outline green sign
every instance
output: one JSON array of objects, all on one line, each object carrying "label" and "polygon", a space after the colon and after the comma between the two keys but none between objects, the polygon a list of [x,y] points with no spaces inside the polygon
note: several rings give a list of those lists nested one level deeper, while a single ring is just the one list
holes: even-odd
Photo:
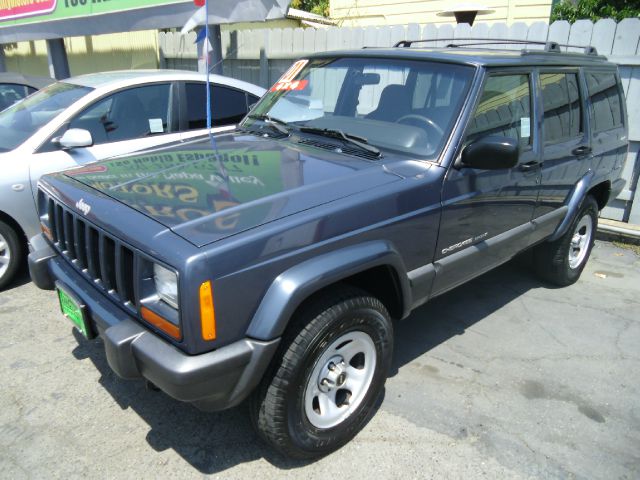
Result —
[{"label": "green sign", "polygon": [[0,0],[0,27],[20,25],[48,21],[97,16],[101,14],[121,12],[148,7],[153,7],[186,2],[191,0]]}]

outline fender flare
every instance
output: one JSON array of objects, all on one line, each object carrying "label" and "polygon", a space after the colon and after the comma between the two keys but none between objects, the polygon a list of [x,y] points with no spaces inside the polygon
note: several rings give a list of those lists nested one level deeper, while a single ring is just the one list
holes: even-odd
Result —
[{"label": "fender flare", "polygon": [[385,241],[371,241],[326,253],[300,263],[280,274],[269,287],[260,304],[247,330],[247,336],[261,340],[269,340],[282,336],[292,315],[304,300],[314,293],[327,286],[371,268],[386,265],[392,267],[397,275],[402,295],[403,313],[409,313],[411,302],[411,292],[408,278],[404,264],[400,255],[390,243]]},{"label": "fender flare", "polygon": [[548,241],[554,241],[563,236],[566,232],[577,214],[582,203],[592,185],[592,183],[595,173],[590,169],[575,185],[566,203],[568,210],[564,218],[555,231],[548,239]]}]

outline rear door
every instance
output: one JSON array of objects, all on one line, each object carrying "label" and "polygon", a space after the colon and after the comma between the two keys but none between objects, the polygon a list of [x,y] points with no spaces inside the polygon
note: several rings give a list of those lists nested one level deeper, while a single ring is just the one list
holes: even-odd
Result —
[{"label": "rear door", "polygon": [[[610,178],[614,171],[619,177],[627,152],[627,132],[625,126],[624,98],[618,76],[614,70],[585,70],[585,77],[589,99],[589,113],[592,136],[593,159],[590,168],[595,172],[595,182]],[[632,198],[632,193],[628,190],[621,193],[628,199]]]},{"label": "rear door", "polygon": [[532,217],[538,193],[540,149],[536,124],[534,119],[533,78],[531,69],[517,70],[491,71],[485,80],[481,95],[467,129],[463,145],[467,145],[485,136],[494,135],[509,137],[518,141],[520,150],[519,164],[512,168],[500,170],[485,170],[451,167],[443,184],[442,199],[443,209],[436,258],[437,273],[432,294],[439,294],[507,260],[528,244]]},{"label": "rear door", "polygon": [[536,232],[536,240],[543,238],[551,233],[561,219],[561,215],[553,215],[554,211],[563,206],[578,180],[587,172],[592,154],[584,108],[584,95],[578,68],[574,69],[540,69],[538,79],[542,117],[543,161],[540,194],[534,217],[539,218],[545,216],[546,221],[541,222],[542,226]]}]

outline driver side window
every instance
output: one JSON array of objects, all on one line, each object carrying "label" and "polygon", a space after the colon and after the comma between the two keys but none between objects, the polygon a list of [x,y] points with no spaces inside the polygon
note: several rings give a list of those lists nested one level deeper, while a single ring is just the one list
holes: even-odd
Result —
[{"label": "driver side window", "polygon": [[483,93],[468,127],[466,144],[483,137],[491,135],[504,136],[517,140],[521,147],[531,144],[531,98],[529,74],[519,74],[517,75],[495,75],[488,77],[485,83]]},{"label": "driver side window", "polygon": [[132,88],[117,92],[98,101],[75,117],[69,124],[69,128],[78,128],[88,130],[91,134],[95,145],[128,140],[171,132],[170,105],[170,84],[158,84]]}]

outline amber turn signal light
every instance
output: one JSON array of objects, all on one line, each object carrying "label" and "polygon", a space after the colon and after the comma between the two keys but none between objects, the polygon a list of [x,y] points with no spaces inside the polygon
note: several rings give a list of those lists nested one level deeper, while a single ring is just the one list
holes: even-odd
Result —
[{"label": "amber turn signal light", "polygon": [[181,337],[181,333],[179,327],[170,322],[154,312],[143,306],[140,310],[141,315],[144,320],[166,333],[178,341]]},{"label": "amber turn signal light", "polygon": [[49,240],[53,242],[53,237],[51,232],[49,228],[43,224],[41,222],[40,226],[43,233]]},{"label": "amber turn signal light", "polygon": [[210,281],[206,281],[201,284],[199,291],[201,326],[202,338],[209,341],[216,339],[216,334],[215,313],[213,301],[212,287]]}]

